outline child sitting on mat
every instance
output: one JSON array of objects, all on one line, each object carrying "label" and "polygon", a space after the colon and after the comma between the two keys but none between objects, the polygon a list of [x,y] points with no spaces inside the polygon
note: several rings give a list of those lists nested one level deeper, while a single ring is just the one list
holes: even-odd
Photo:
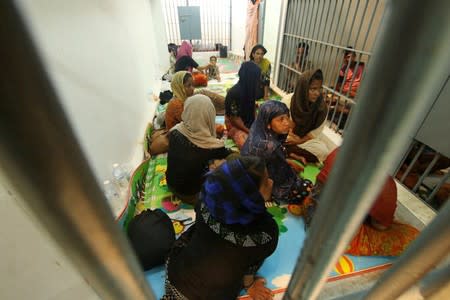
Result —
[{"label": "child sitting on mat", "polygon": [[210,59],[209,64],[206,70],[206,74],[209,80],[215,79],[220,82],[221,80],[220,75],[219,68],[217,65],[217,57],[215,56],[211,56]]}]

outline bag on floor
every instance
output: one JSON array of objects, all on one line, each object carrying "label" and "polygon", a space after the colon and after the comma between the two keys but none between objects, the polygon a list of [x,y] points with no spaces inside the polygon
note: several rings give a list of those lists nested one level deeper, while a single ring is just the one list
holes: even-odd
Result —
[{"label": "bag on floor", "polygon": [[169,140],[168,136],[169,132],[167,129],[157,129],[159,130],[154,130],[154,131],[151,136],[149,151],[152,156],[168,152],[169,146]]},{"label": "bag on floor", "polygon": [[154,267],[164,264],[165,260],[175,241],[175,232],[171,221],[167,214],[159,209],[153,210],[148,209],[133,218],[128,225],[128,237],[144,270],[146,271]]}]

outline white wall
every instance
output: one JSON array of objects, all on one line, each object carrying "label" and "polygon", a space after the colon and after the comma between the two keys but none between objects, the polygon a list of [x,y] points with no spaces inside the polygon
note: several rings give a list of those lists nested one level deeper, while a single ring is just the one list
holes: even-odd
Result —
[{"label": "white wall", "polygon": [[137,164],[142,157],[141,142],[146,124],[152,117],[155,105],[148,92],[157,89],[157,79],[161,77],[168,65],[165,32],[160,0],[112,1],[107,0],[87,1],[18,0],[18,4],[22,7],[26,19],[31,27],[34,38],[45,61],[49,73],[84,151],[98,179],[103,180],[110,177],[112,164],[133,161],[133,165]]},{"label": "white wall", "polygon": [[278,34],[282,4],[282,0],[263,0],[266,2],[265,7],[264,23],[263,42],[264,47],[267,49],[267,53],[265,56],[272,64],[272,68],[275,61],[276,50],[278,38]]},{"label": "white wall", "polygon": [[248,0],[232,0],[232,10],[231,23],[232,27],[231,32],[231,42],[232,40],[231,52],[243,56],[244,54],[243,49],[245,41],[245,35],[246,29],[245,31],[247,12],[247,4]]},{"label": "white wall", "polygon": [[[110,176],[112,162],[137,162],[142,158],[141,141],[146,124],[152,117],[155,105],[148,94],[150,88],[157,93],[158,85],[157,80],[164,72],[168,64],[164,27],[160,0],[149,1],[145,0],[125,1],[118,0],[74,1],[16,0],[30,28],[34,39],[37,44],[49,74],[80,143],[98,179],[102,180]],[[56,245],[35,219],[21,204],[20,195],[12,189],[7,181],[7,176],[0,168],[0,249],[2,256],[0,263],[0,299],[68,300],[83,299],[89,300],[98,298]]]}]

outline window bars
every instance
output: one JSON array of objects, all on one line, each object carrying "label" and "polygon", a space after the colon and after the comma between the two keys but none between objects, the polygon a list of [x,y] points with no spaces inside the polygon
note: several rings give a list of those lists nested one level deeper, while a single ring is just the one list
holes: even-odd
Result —
[{"label": "window bars", "polygon": [[192,40],[193,50],[196,51],[220,50],[215,47],[219,44],[226,46],[230,49],[231,45],[231,0],[218,0],[214,1],[208,0],[169,0],[165,1],[162,1],[168,43],[174,43],[180,45],[182,41],[180,37],[178,10],[178,6],[200,6],[200,17],[202,40]]},{"label": "window bars", "polygon": [[[283,33],[280,61],[277,67],[277,87],[288,93],[293,92],[300,74],[309,69],[321,68],[324,75],[324,96],[329,106],[329,112],[328,116],[329,124],[336,132],[342,132],[348,124],[347,120],[355,103],[358,90],[372,54],[371,49],[384,11],[385,1],[372,0],[349,1],[351,0],[323,1],[289,0]],[[350,55],[350,60],[347,64],[344,60],[345,55]]]}]

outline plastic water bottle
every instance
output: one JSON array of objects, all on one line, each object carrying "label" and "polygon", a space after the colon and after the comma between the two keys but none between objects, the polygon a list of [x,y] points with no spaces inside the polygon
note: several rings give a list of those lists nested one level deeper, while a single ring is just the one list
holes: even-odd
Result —
[{"label": "plastic water bottle", "polygon": [[122,189],[126,189],[128,186],[128,172],[125,166],[116,163],[114,164],[113,165],[113,173],[112,171],[113,178],[116,184]]},{"label": "plastic water bottle", "polygon": [[103,188],[104,194],[108,201],[108,203],[115,216],[117,216],[120,212],[122,208],[123,204],[123,203],[120,190],[118,186],[113,182],[109,180],[105,180],[103,183]]}]

